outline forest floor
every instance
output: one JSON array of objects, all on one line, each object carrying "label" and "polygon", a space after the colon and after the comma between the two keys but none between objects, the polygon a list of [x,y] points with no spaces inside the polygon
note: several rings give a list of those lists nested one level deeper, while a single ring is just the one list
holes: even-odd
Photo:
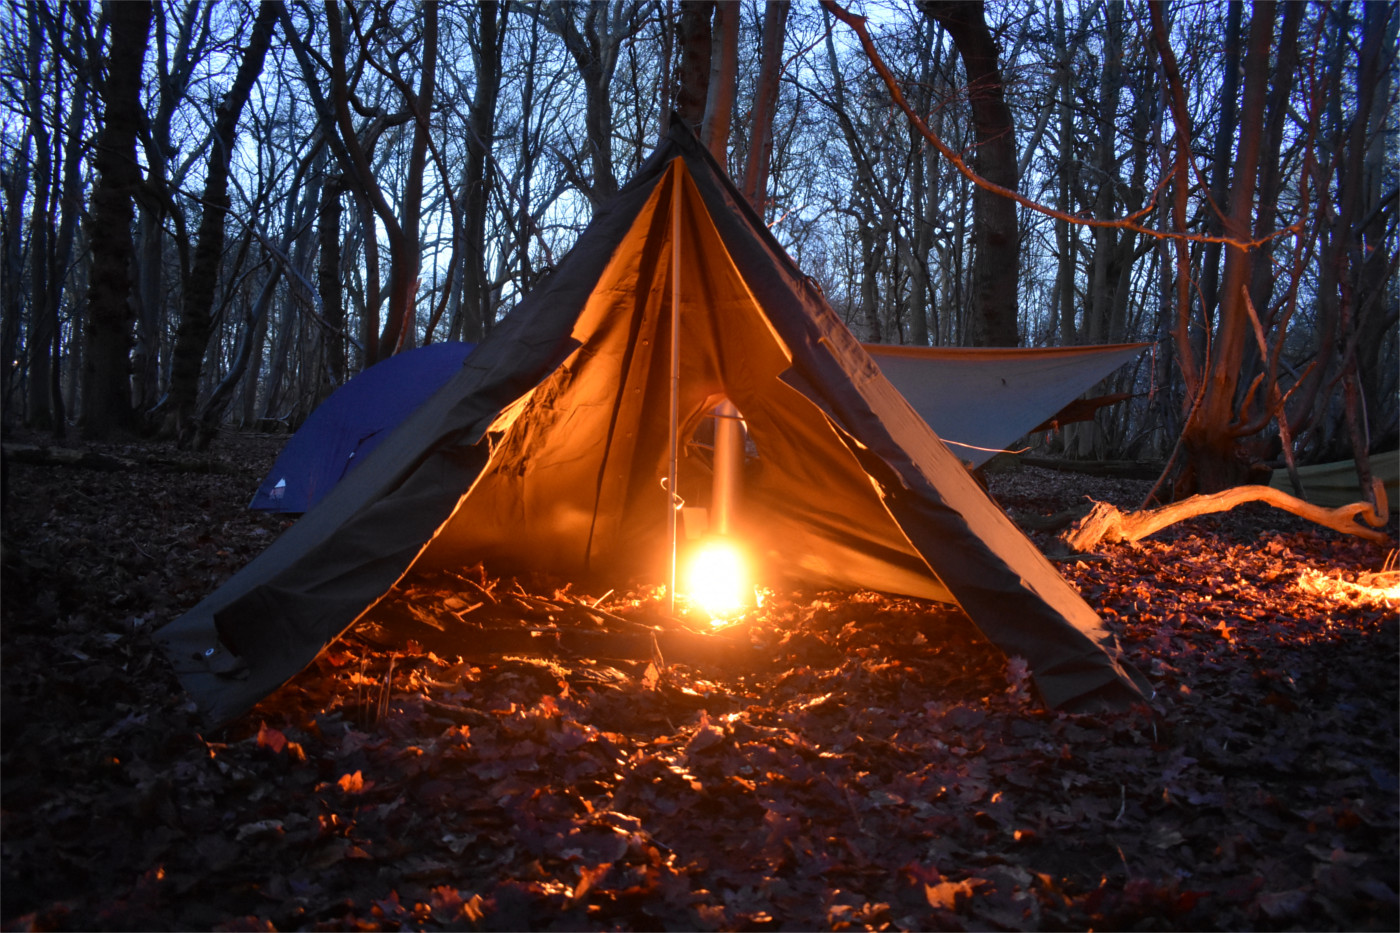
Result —
[{"label": "forest floor", "polygon": [[[1023,661],[999,655],[958,611],[870,593],[776,593],[730,633],[750,650],[706,664],[446,656],[349,637],[222,733],[206,733],[150,635],[261,551],[290,522],[244,508],[283,439],[231,436],[198,461],[154,444],[101,448],[102,457],[70,466],[6,463],[3,526],[0,927],[4,929],[1373,929],[1397,928],[1398,605],[1356,584],[1383,567],[1389,552],[1256,504],[1177,525],[1145,541],[1060,564],[1157,689],[1151,704],[1110,716],[1047,712],[1029,689]],[[1008,510],[1049,514],[1090,497],[1136,508],[1145,484],[1027,470],[992,477],[992,491]],[[457,595],[422,581],[412,598],[459,612],[481,590],[523,611],[596,600],[559,582],[476,578]],[[655,593],[608,594],[598,607],[622,616]]]}]

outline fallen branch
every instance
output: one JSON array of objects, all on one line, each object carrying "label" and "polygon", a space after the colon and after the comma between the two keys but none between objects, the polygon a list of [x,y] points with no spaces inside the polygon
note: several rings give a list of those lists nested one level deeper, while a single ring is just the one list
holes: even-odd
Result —
[{"label": "fallen branch", "polygon": [[1074,551],[1088,551],[1102,542],[1131,542],[1139,540],[1180,521],[1200,515],[1229,510],[1245,502],[1261,501],[1328,528],[1381,544],[1389,543],[1390,537],[1382,530],[1388,519],[1388,503],[1383,484],[1378,481],[1373,484],[1376,503],[1359,502],[1331,509],[1311,504],[1272,487],[1259,485],[1242,486],[1207,495],[1199,495],[1156,509],[1124,514],[1108,503],[1097,502],[1089,514],[1058,537]]},{"label": "fallen branch", "polygon": [[69,467],[97,470],[107,472],[130,471],[146,468],[181,473],[207,473],[230,474],[239,472],[238,468],[224,461],[205,458],[173,456],[161,453],[138,453],[131,456],[119,456],[96,450],[51,446],[41,446],[19,443],[7,443],[2,446],[5,462],[51,467]]}]

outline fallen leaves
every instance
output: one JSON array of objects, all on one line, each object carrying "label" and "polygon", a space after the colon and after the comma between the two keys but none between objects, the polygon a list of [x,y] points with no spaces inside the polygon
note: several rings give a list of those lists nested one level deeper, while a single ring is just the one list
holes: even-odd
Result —
[{"label": "fallen leaves", "polygon": [[[762,609],[724,632],[728,652],[683,665],[666,656],[613,661],[492,655],[463,659],[422,644],[343,640],[226,734],[204,738],[148,634],[260,550],[279,522],[241,509],[248,490],[215,473],[105,472],[15,464],[6,514],[3,686],[3,920],[6,928],[98,927],[267,929],[830,928],[1395,928],[1397,924],[1397,634],[1393,608],[1294,585],[1308,574],[1369,586],[1381,556],[1373,546],[1248,511],[1202,519],[1062,569],[1096,607],[1158,690],[1150,708],[1089,718],[1040,708],[1022,658],[1002,658],[955,610],[871,593],[772,594]],[[503,581],[466,569],[453,580],[405,580],[406,603],[436,622],[633,631],[655,588],[588,596],[558,581]],[[993,483],[1004,502],[1054,512],[1072,503],[1076,478],[1032,472]],[[1140,490],[1121,481],[1094,480],[1089,492],[1131,504]],[[243,469],[254,484],[274,445]]]}]

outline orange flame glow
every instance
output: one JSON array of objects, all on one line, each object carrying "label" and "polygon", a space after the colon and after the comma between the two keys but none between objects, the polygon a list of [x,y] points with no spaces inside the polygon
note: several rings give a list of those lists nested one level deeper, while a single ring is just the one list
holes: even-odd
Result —
[{"label": "orange flame glow", "polygon": [[690,561],[684,591],[689,598],[703,608],[716,620],[736,614],[752,601],[752,587],[746,562],[741,551],[733,542],[723,538],[712,538],[702,544]]}]

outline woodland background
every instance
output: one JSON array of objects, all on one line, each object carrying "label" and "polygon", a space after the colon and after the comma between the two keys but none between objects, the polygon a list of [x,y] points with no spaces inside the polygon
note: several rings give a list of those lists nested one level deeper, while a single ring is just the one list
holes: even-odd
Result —
[{"label": "woodland background", "polygon": [[1397,435],[1396,3],[867,2],[863,4],[617,0],[608,3],[169,3],[15,3],[0,9],[0,150],[4,421],[61,435],[74,423],[90,438],[157,433],[204,447],[222,426],[290,428],[356,370],[419,342],[482,338],[569,248],[596,208],[627,180],[675,115],[698,130],[787,248],[863,340],[892,343],[1044,346],[1146,340],[1154,349],[1104,389],[1133,397],[1052,439],[1053,453],[1166,461],[1177,493],[1222,488],[1257,476],[1261,464],[1351,457],[1395,446]]},{"label": "woodland background", "polygon": [[[419,342],[481,338],[558,262],[599,204],[628,179],[675,114],[692,125],[860,337],[891,343],[1057,345],[1143,339],[1154,349],[1102,390],[1132,397],[1046,441],[1061,456],[1160,460],[1177,493],[1232,484],[1282,456],[1303,463],[1395,448],[1397,437],[1396,3],[860,3],[695,2],[263,4],[226,2],[0,3],[0,347],[3,425],[25,439],[85,435],[76,460],[5,458],[0,675],[3,929],[913,928],[1397,929],[1397,620],[1391,550],[1249,504],[1060,565],[1157,688],[1149,705],[1097,718],[1042,710],[1020,659],[1003,657],[955,610],[869,593],[785,593],[734,633],[744,650],[710,666],[490,657],[454,659],[350,636],[223,734],[207,735],[150,636],[265,548],[291,521],[244,507],[290,429],[347,377]],[[1151,484],[1029,469],[990,476],[991,494],[1010,511],[1045,517],[1093,496],[1128,508],[1149,498]],[[480,586],[517,598],[635,610],[648,593],[572,594],[568,581],[481,579]]]}]

